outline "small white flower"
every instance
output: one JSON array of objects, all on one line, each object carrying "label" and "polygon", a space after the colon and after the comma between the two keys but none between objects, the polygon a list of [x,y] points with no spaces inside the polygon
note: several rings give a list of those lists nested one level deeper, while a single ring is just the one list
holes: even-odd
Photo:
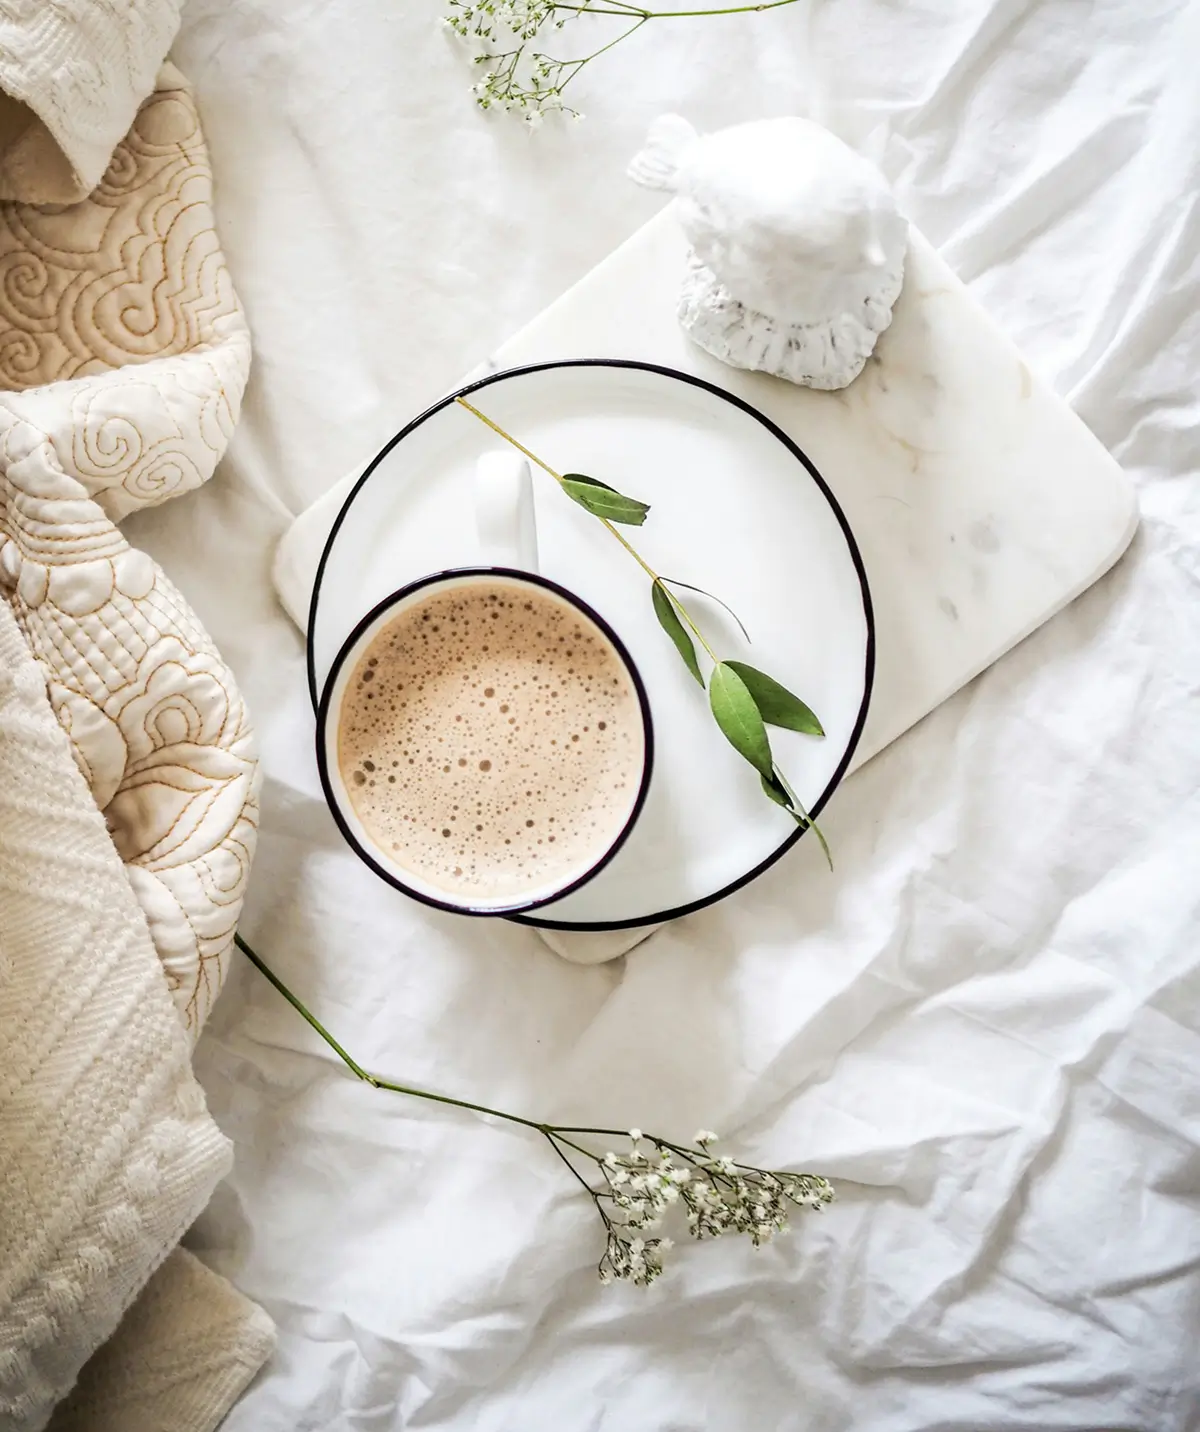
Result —
[{"label": "small white flower", "polygon": [[701,1129],[697,1131],[694,1137],[694,1143],[699,1146],[705,1146],[718,1141],[718,1135],[710,1130]]},{"label": "small white flower", "polygon": [[536,130],[541,127],[543,120],[543,116],[541,112],[536,110],[530,110],[525,117],[525,122],[530,130]]},{"label": "small white flower", "polygon": [[643,1134],[641,1129],[635,1127],[628,1130],[629,1138],[635,1145],[641,1141]]}]

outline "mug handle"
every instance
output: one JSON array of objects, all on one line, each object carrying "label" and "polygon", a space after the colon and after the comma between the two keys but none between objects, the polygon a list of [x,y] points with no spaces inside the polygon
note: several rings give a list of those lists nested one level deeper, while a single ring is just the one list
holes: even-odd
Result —
[{"label": "mug handle", "polygon": [[475,477],[476,522],[481,560],[488,565],[513,568],[534,573],[538,572],[538,551],[531,471],[528,460],[510,449],[484,453],[477,462]]}]

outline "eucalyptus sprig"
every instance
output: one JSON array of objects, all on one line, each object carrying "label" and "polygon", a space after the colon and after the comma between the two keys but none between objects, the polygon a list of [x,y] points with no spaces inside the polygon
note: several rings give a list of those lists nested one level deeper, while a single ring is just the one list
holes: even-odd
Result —
[{"label": "eucalyptus sprig", "polygon": [[[678,594],[677,588],[711,594],[657,573],[614,524],[641,527],[649,514],[650,505],[580,473],[559,473],[468,400],[460,395],[455,401],[550,476],[572,500],[598,519],[649,577],[653,612],[695,681],[707,691],[711,713],[728,742],[757,771],[765,796],[788,812],[802,829],[812,828],[832,869],[832,859],[825,837],[805,809],[774,758],[767,729],[768,725],[820,738],[825,734],[818,717],[805,702],[769,675],[743,661],[721,659]],[[711,663],[707,684],[696,648],[697,641]]]},{"label": "eucalyptus sprig", "polygon": [[[663,1272],[666,1256],[674,1243],[656,1232],[675,1213],[683,1213],[685,1230],[698,1241],[729,1233],[744,1233],[756,1248],[788,1229],[791,1208],[820,1211],[835,1198],[828,1180],[813,1174],[765,1170],[711,1153],[718,1136],[706,1130],[697,1131],[690,1146],[640,1131],[555,1125],[381,1078],[358,1063],[246,942],[236,933],[235,944],[275,989],[293,1006],[356,1078],[372,1087],[500,1119],[539,1133],[591,1199],[604,1227],[605,1248],[596,1269],[603,1284],[617,1279],[648,1287]],[[597,1152],[579,1141],[580,1137],[629,1140],[629,1150]]]},{"label": "eucalyptus sprig", "polygon": [[[759,3],[675,10],[654,10],[622,0],[495,0],[449,0],[444,23],[452,32],[476,44],[475,65],[488,67],[472,92],[480,108],[523,112],[526,122],[536,128],[545,112],[558,111],[578,119],[579,113],[564,103],[563,92],[585,66],[630,37],[649,21],[761,12],[793,4],[797,0],[763,0]],[[536,45],[543,31],[561,31],[568,22],[587,16],[618,22],[617,33],[587,53],[564,58],[548,54]]]}]

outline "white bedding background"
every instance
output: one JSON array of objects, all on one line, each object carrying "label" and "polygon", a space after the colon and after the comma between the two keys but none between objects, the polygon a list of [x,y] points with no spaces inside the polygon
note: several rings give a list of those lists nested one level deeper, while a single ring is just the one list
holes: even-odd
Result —
[{"label": "white bedding background", "polygon": [[[267,787],[245,933],[364,1063],[392,1076],[558,1121],[638,1125],[685,1136],[704,1123],[757,1162],[823,1171],[840,1181],[840,1203],[769,1250],[734,1241],[680,1249],[672,1271],[651,1291],[597,1285],[598,1224],[547,1150],[520,1132],[370,1090],[352,1080],[253,969],[237,969],[200,1045],[199,1068],[217,1119],[238,1144],[236,1170],[194,1235],[199,1252],[275,1316],[280,1351],[226,1424],[230,1432],[416,1428],[519,1432],[775,1432],[1200,1428],[1200,491],[1197,487],[1200,348],[1200,6],[1179,0],[818,0],[765,15],[654,24],[586,72],[578,91],[586,122],[533,134],[471,107],[471,71],[438,27],[434,0],[190,0],[175,58],[197,87],[215,166],[220,234],[255,334],[257,365],[229,458],[208,488],[128,524],[180,585],[234,667],[261,732]],[[824,821],[838,870],[826,873],[811,842],[730,902],[681,922],[611,966],[571,967],[527,931],[426,912],[383,887],[344,848],[318,794],[300,642],[268,585],[273,545],[291,517],[627,235],[657,204],[621,174],[650,118],[672,108],[707,127],[770,113],[814,112],[880,160],[909,214],[1139,484],[1142,530],[1116,572],[846,784]]]}]

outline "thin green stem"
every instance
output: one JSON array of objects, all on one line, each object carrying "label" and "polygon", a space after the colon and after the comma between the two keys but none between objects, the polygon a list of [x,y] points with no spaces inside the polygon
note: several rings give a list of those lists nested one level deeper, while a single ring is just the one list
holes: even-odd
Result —
[{"label": "thin green stem", "polygon": [[[725,611],[738,627],[748,645],[752,643],[749,633],[741,620],[729,605],[713,594],[692,584],[673,578],[662,578],[663,583],[670,588],[681,587],[704,596],[718,605]],[[670,595],[674,596],[673,590]]]},{"label": "thin green stem", "polygon": [[596,1128],[561,1127],[515,1115],[495,1108],[391,1081],[367,1071],[349,1053],[239,934],[235,932],[234,943],[268,981],[306,1021],[359,1079],[374,1087],[503,1119],[554,1137],[583,1156],[599,1162],[599,1156],[564,1135],[579,1133],[628,1138],[627,1131]]},{"label": "thin green stem", "polygon": [[[549,8],[582,14],[615,15],[627,17],[629,13],[639,13],[644,20],[700,17],[761,12],[771,10],[796,3],[796,0],[765,0],[761,3],[706,9],[653,11],[631,6],[618,9],[602,8],[585,4],[560,3],[556,0]],[[608,0],[608,4],[619,3],[619,0]]]},{"label": "thin green stem", "polygon": [[629,1138],[629,1130],[622,1130],[591,1127],[551,1126],[557,1134],[590,1134],[600,1136],[623,1138]]},{"label": "thin green stem", "polygon": [[375,1087],[499,1118],[545,1133],[549,1127],[545,1124],[487,1106],[400,1084],[377,1077],[371,1077],[371,1081]]},{"label": "thin green stem", "polygon": [[592,1199],[606,1227],[611,1229],[612,1221],[600,1202],[598,1194],[586,1181],[559,1146],[556,1136],[546,1131],[546,1138],[557,1155]]},{"label": "thin green stem", "polygon": [[[666,590],[677,611],[689,627],[715,665],[719,663],[718,657],[698,626],[674,591],[667,588],[663,578],[658,578],[659,582]],[[621,541],[620,534],[616,534]]]},{"label": "thin green stem", "polygon": [[360,1066],[243,939],[239,933],[234,934],[234,943],[259,971],[310,1025],[361,1081],[377,1086],[379,1081]]},{"label": "thin green stem", "polygon": [[640,21],[660,17],[647,12],[631,9],[623,9],[601,8],[588,5],[555,4],[550,8],[580,14],[620,17],[624,19],[630,19],[635,14],[640,16]]},{"label": "thin green stem", "polygon": [[[591,53],[576,60],[566,62],[571,68],[571,73],[559,84],[559,91],[563,90],[578,74],[583,67],[634,34],[652,16],[642,15],[628,28],[614,38]],[[620,11],[592,12],[593,13],[622,14]],[[628,14],[623,18],[629,18]]]},{"label": "thin green stem", "polygon": [[593,1152],[567,1138],[563,1137],[564,1131],[557,1126],[547,1125],[543,1127],[550,1132],[563,1143],[578,1153],[593,1160],[596,1164],[601,1162],[600,1157]]},{"label": "thin green stem", "polygon": [[357,1062],[245,941],[238,933],[234,935],[235,944],[259,971],[308,1023],[324,1041],[359,1079],[374,1087],[495,1117],[546,1133],[552,1126],[490,1107],[390,1081],[368,1072]]},{"label": "thin green stem", "polygon": [[[456,402],[554,479],[560,486],[564,485],[564,477],[493,420],[462,396],[457,396]],[[644,559],[614,524],[600,516],[601,523],[652,580],[665,588],[665,581]],[[683,604],[673,591],[669,595],[680,615],[691,629],[715,665],[719,660],[711,646]]]},{"label": "thin green stem", "polygon": [[456,397],[457,404],[470,412],[487,426],[561,484],[564,480],[562,476],[465,398],[460,395]]}]

